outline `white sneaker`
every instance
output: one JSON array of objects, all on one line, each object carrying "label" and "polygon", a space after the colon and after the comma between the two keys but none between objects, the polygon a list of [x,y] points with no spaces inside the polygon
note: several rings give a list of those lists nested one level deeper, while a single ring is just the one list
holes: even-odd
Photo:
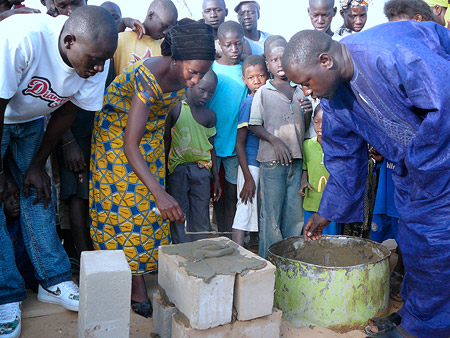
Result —
[{"label": "white sneaker", "polygon": [[55,285],[48,288],[43,288],[40,284],[39,287],[37,299],[42,302],[56,304],[60,305],[69,310],[74,311],[78,311],[79,305],[79,293],[78,286],[74,282],[70,281],[66,281]]},{"label": "white sneaker", "polygon": [[21,331],[21,302],[15,302],[11,303],[0,305],[0,338],[15,338],[20,337]]}]

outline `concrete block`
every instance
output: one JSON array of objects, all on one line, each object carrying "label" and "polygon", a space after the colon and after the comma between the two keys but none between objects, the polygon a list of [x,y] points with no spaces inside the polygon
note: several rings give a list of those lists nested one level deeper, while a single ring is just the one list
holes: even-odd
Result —
[{"label": "concrete block", "polygon": [[[238,245],[239,252],[243,255],[250,258],[255,258],[266,262],[267,264],[265,268],[258,270],[250,270],[246,275],[236,274],[233,305],[237,312],[237,320],[244,321],[270,315],[272,311],[274,299],[275,273],[276,269],[274,265],[268,261],[248,250]],[[224,237],[209,239],[212,240],[218,240],[232,243],[230,239]]]},{"label": "concrete block", "polygon": [[185,269],[180,267],[180,263],[186,261],[183,257],[176,255],[169,255],[165,253],[163,245],[159,249],[158,283],[164,290],[169,300],[187,317],[190,322],[191,327],[201,330],[225,324],[230,323],[232,317],[233,295],[235,279],[235,275],[218,275],[212,278],[209,283],[204,282],[201,278],[194,277],[188,275]]},{"label": "concrete block", "polygon": [[154,331],[162,338],[172,338],[172,317],[177,311],[176,307],[168,301],[166,297],[161,295],[159,291],[153,294],[153,303],[152,301],[153,309],[153,317]]},{"label": "concrete block", "polygon": [[183,318],[183,315],[179,313],[175,314],[172,319],[172,338],[262,338],[280,338],[280,332],[282,311],[273,308],[273,312],[271,315],[247,321],[237,321],[224,325],[208,329],[209,330],[196,330],[189,326],[186,318]]},{"label": "concrete block", "polygon": [[[271,263],[266,260],[267,264],[265,268],[258,270],[250,270],[247,274],[243,275],[237,274],[236,277],[234,293],[234,306],[237,312],[237,319],[240,321],[245,321],[269,315],[272,313],[274,298],[275,272],[276,267]],[[255,257],[264,261],[264,259],[249,251],[239,246],[239,250],[242,255],[249,257]]]},{"label": "concrete block", "polygon": [[119,250],[102,250],[98,251],[84,251],[81,256],[80,285],[80,300],[78,318],[78,338],[84,338],[119,337],[124,338],[129,337],[130,319],[131,277],[131,272],[123,251]]}]

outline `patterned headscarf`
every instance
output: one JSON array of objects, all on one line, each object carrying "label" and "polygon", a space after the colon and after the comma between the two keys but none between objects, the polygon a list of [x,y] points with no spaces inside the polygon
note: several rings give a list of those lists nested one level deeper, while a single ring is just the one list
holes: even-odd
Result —
[{"label": "patterned headscarf", "polygon": [[367,7],[373,1],[371,0],[340,0],[340,6],[341,10],[346,10],[353,7],[365,6]]}]

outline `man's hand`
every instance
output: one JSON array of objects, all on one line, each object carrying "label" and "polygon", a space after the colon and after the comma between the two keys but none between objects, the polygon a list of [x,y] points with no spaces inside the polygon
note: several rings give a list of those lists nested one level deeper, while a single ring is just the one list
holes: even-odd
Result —
[{"label": "man's hand", "polygon": [[40,167],[30,166],[25,176],[24,185],[24,196],[28,198],[29,191],[29,187],[33,186],[36,190],[36,198],[32,204],[36,204],[43,196],[44,200],[44,208],[47,209],[48,207],[48,202],[51,201],[51,182],[50,178],[44,168],[45,167]]},{"label": "man's hand", "polygon": [[31,8],[27,7],[21,7],[16,9],[10,10],[15,14],[31,14],[40,13],[42,12],[38,9]]},{"label": "man's hand", "polygon": [[64,145],[62,147],[63,154],[65,166],[68,170],[75,172],[83,171],[86,167],[86,162],[82,151],[75,138]]},{"label": "man's hand", "polygon": [[256,187],[255,183],[252,177],[249,179],[245,180],[244,185],[239,196],[240,197],[243,204],[247,205],[247,202],[253,203],[253,198],[255,197]]},{"label": "man's hand", "polygon": [[304,240],[308,242],[308,239],[314,240],[318,240],[320,239],[322,235],[322,231],[327,225],[331,223],[332,222],[322,217],[317,213],[314,213],[308,220],[305,226],[304,231]]},{"label": "man's hand", "polygon": [[313,190],[312,186],[308,183],[310,182],[305,182],[307,183],[302,183],[301,188],[298,192],[302,197],[305,197],[306,193],[306,189],[310,190],[311,191]]},{"label": "man's hand", "polygon": [[124,17],[126,18],[122,18],[122,22],[124,26],[129,28],[135,32],[137,33],[138,40],[140,40],[143,36],[145,33],[145,29],[143,25],[139,20],[128,17]]},{"label": "man's hand", "polygon": [[374,159],[377,163],[382,163],[384,161],[384,157],[380,154],[379,154],[375,148],[371,147],[369,149],[369,154],[370,158]]},{"label": "man's hand", "polygon": [[[8,104],[10,100],[11,99],[4,99],[0,98],[0,140],[2,139],[4,122],[4,113]],[[0,205],[2,204],[4,191],[6,190],[6,183],[4,171],[4,168],[0,165],[0,168],[3,168],[3,169],[0,170],[1,174],[0,175]],[[0,161],[4,161],[3,160],[0,155]]]},{"label": "man's hand", "polygon": [[222,194],[222,189],[220,184],[220,180],[219,179],[215,179],[214,182],[214,199],[213,197],[214,202],[220,201],[219,200]]},{"label": "man's hand", "polygon": [[308,179],[308,172],[307,170],[303,170],[301,178],[301,187],[299,191],[298,192],[300,196],[305,197],[306,193],[306,189],[313,190],[312,186],[309,184]]},{"label": "man's hand", "polygon": [[272,143],[273,148],[279,162],[284,166],[289,166],[292,161],[292,158],[290,150],[281,139],[277,138],[275,138],[275,139]]},{"label": "man's hand", "polygon": [[244,185],[239,196],[240,197],[243,204],[247,205],[247,202],[253,203],[253,198],[255,197],[256,187],[255,183],[253,179],[254,178],[250,178],[245,180]]},{"label": "man's hand", "polygon": [[[313,110],[312,103],[310,100],[306,99],[304,99],[298,98],[299,103],[301,108],[305,114],[312,114]],[[306,126],[306,128],[309,128],[309,126]]]}]

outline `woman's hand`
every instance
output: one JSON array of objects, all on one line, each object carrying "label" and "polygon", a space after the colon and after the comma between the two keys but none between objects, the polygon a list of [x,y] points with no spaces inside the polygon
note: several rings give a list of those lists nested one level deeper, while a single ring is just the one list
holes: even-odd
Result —
[{"label": "woman's hand", "polygon": [[163,219],[168,219],[172,222],[185,223],[185,216],[176,200],[173,197],[163,190],[161,190],[158,194],[154,194],[156,204],[160,214]]}]

